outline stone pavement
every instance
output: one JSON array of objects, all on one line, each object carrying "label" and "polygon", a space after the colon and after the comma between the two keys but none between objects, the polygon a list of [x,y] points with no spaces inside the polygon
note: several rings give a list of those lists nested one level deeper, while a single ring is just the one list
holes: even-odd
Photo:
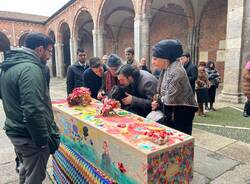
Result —
[{"label": "stone pavement", "polygon": [[[191,184],[205,184],[209,183],[214,184],[250,184],[250,145],[242,142],[231,139],[203,131],[204,130],[194,129],[193,131],[193,135],[195,138],[194,172],[194,178]],[[18,176],[15,171],[15,161],[14,163],[15,156],[12,145],[6,136],[3,130],[0,128],[0,146],[1,144],[0,153],[0,184],[18,184]],[[51,93],[52,99],[58,99],[66,97],[66,93],[65,80],[52,79],[51,84]],[[5,117],[2,106],[0,101],[0,126],[3,127]],[[215,107],[222,107],[231,104],[221,103],[217,103]],[[43,184],[49,184],[50,182],[49,178],[47,177]],[[48,168],[51,168],[51,161],[49,161]]]}]

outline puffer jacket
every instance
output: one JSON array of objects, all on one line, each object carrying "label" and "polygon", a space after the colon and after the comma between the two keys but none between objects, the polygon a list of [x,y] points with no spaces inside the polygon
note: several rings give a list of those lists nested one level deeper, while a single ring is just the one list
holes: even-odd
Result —
[{"label": "puffer jacket", "polygon": [[58,129],[55,123],[49,93],[48,87],[46,83],[45,70],[45,66],[41,61],[35,51],[27,48],[19,48],[21,49],[12,50],[6,54],[6,58],[1,66],[0,85],[0,92],[6,117],[5,126],[4,128],[8,137],[14,137],[30,138],[38,147],[48,144],[50,145],[50,141],[53,136],[59,137]]},{"label": "puffer jacket", "polygon": [[243,75],[243,91],[244,95],[248,98],[250,98],[250,70],[244,69],[243,72],[242,77]]}]

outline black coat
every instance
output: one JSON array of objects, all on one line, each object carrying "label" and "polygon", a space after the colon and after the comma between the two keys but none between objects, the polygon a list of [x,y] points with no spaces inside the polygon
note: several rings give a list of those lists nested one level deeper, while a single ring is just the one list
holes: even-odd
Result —
[{"label": "black coat", "polygon": [[196,66],[197,65],[195,65],[189,61],[188,63],[184,65],[184,67],[186,71],[189,81],[191,85],[191,87],[193,91],[194,93],[195,91],[195,81],[197,80],[198,76],[198,70]]},{"label": "black coat", "polygon": [[67,74],[67,82],[66,80],[67,86],[67,94],[70,95],[68,94],[72,93],[73,89],[77,87],[83,87],[84,85],[84,81],[83,74],[84,72],[89,66],[85,64],[86,65],[82,66],[78,63],[80,62],[76,62],[76,63],[68,67]]},{"label": "black coat", "polygon": [[102,77],[97,76],[92,70],[93,69],[89,68],[84,72],[84,78],[83,76],[84,82],[84,87],[86,87],[90,89],[91,93],[91,97],[96,99],[97,97],[98,92],[100,89],[102,85]]}]

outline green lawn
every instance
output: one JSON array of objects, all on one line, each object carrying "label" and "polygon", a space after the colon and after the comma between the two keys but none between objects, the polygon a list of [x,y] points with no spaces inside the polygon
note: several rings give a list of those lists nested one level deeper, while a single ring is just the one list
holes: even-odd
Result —
[{"label": "green lawn", "polygon": [[239,129],[224,127],[219,127],[203,125],[196,125],[194,124],[194,127],[200,129],[217,134],[230,138],[248,143],[250,143],[250,129],[240,129],[240,127],[249,128],[250,128],[250,117],[246,118],[242,116],[242,112],[230,107],[227,107],[219,109],[217,111],[213,111],[206,113],[206,117],[195,116],[194,121],[194,123],[208,124],[227,126],[239,127]]},{"label": "green lawn", "polygon": [[250,117],[247,118],[242,116],[242,112],[230,107],[226,107],[224,108],[218,109],[215,111],[213,111],[206,113],[206,117],[196,116],[195,115],[194,122],[197,123],[213,124],[225,126],[230,126],[243,127],[250,128]]}]

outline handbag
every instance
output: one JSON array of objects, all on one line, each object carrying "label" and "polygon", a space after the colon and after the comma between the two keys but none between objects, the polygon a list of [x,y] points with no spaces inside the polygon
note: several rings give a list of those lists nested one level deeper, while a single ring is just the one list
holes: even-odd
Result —
[{"label": "handbag", "polygon": [[160,122],[164,121],[165,117],[165,114],[160,110],[155,110],[157,111],[152,111],[145,117],[148,119],[150,119],[159,123],[162,123]]}]

